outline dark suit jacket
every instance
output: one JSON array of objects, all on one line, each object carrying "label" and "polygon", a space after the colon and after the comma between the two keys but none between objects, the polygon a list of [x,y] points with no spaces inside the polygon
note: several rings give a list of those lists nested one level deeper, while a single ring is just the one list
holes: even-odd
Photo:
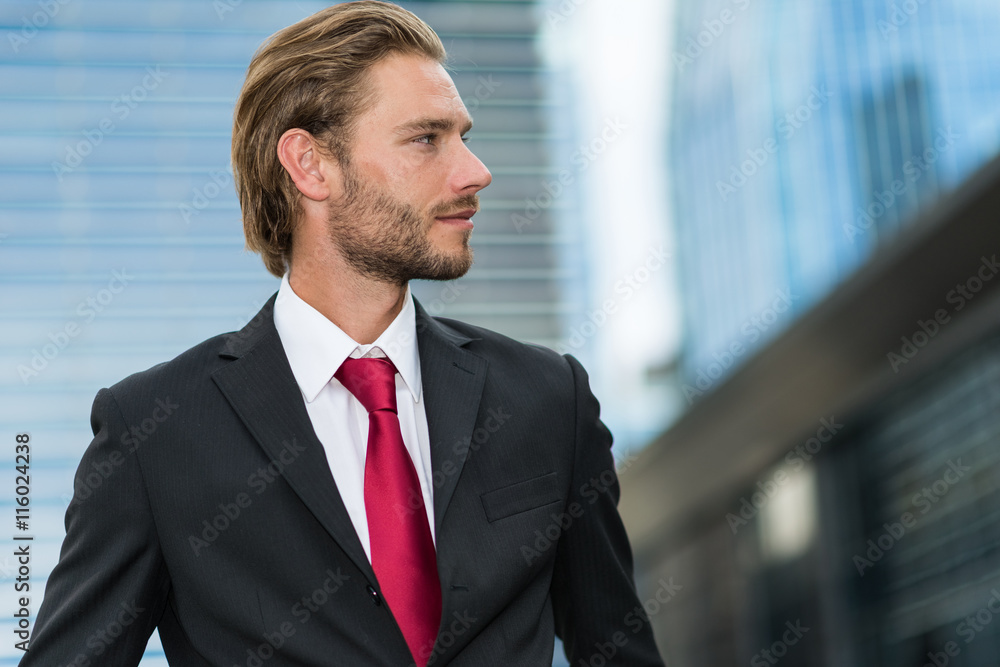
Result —
[{"label": "dark suit jacket", "polygon": [[[95,436],[78,469],[60,560],[48,584],[23,667],[137,665],[153,628],[158,628],[169,663],[182,667],[403,666],[413,662],[345,509],[274,326],[273,298],[243,330],[208,340],[171,361],[132,376],[97,395],[91,420]],[[462,323],[432,318],[417,305],[417,333],[432,454],[437,560],[443,595],[442,621],[431,665],[544,667],[551,664],[554,632],[562,637],[572,664],[662,665],[633,587],[631,552],[616,509],[618,490],[608,434],[582,368],[575,360]]]}]

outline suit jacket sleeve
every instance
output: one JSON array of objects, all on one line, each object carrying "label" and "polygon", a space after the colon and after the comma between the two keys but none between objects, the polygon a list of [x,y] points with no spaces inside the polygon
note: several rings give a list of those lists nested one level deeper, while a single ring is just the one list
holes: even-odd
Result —
[{"label": "suit jacket sleeve", "polygon": [[576,402],[576,451],[567,511],[573,522],[563,531],[558,544],[552,590],[556,628],[571,664],[597,664],[591,659],[601,656],[600,664],[634,667],[662,667],[649,622],[637,598],[633,581],[631,552],[626,533],[617,510],[619,487],[611,450],[611,435],[599,418],[599,405],[589,388],[586,372],[573,357],[566,355],[574,375]]},{"label": "suit jacket sleeve", "polygon": [[95,437],[83,457],[76,474],[73,497],[66,512],[66,535],[58,562],[49,579],[27,652],[20,663],[22,667],[113,665],[117,667],[137,666],[162,613],[169,585],[136,453],[137,440],[128,437],[128,426],[110,389],[99,392],[93,406],[91,422]]}]

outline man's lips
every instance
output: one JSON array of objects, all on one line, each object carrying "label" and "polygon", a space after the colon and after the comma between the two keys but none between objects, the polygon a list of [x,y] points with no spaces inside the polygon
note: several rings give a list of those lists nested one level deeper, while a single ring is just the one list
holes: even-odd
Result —
[{"label": "man's lips", "polygon": [[478,212],[477,209],[467,209],[438,216],[434,219],[444,222],[451,223],[467,224],[472,225],[471,218]]}]

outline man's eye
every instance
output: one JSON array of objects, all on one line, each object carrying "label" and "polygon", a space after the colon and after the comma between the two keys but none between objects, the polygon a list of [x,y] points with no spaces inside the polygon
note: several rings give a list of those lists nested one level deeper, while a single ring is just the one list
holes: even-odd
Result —
[{"label": "man's eye", "polygon": [[429,135],[424,135],[415,139],[416,142],[420,143],[424,143],[429,145],[433,145],[437,138],[437,135],[433,134],[427,134]]}]

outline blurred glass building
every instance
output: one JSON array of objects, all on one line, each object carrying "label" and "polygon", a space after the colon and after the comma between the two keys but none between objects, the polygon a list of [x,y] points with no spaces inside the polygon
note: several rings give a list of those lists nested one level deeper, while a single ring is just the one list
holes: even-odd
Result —
[{"label": "blurred glass building", "polygon": [[718,380],[742,360],[727,366],[726,357],[734,343],[748,351],[770,339],[839,283],[945,193],[1000,151],[1000,46],[992,31],[1000,27],[1000,6],[987,0],[868,2],[837,0],[807,3],[781,3],[758,0],[722,0],[702,3],[678,2],[678,31],[671,59],[676,68],[669,153],[673,180],[686,331],[681,367],[690,399],[701,394],[695,380]]},{"label": "blurred glass building", "polygon": [[[678,665],[996,665],[1000,651],[1000,284],[998,276],[1000,188],[1000,4],[976,0],[782,3],[764,0],[678,2],[675,41],[669,57],[675,67],[668,148],[685,331],[675,379],[688,407],[679,420],[623,471],[623,507],[633,538],[650,616],[663,651]],[[666,605],[652,597],[666,581],[682,588]]]}]

